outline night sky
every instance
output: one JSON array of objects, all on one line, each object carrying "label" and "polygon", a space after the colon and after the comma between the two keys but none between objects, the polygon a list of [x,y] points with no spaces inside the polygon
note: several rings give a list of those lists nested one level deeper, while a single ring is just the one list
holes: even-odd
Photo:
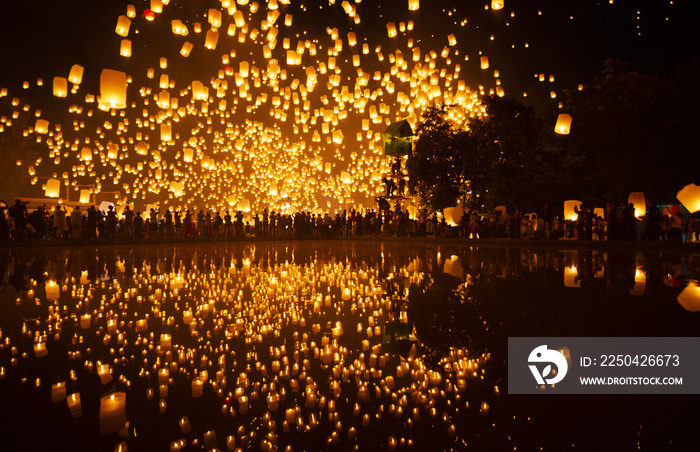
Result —
[{"label": "night sky", "polygon": [[[419,10],[409,10],[408,1],[293,1],[249,2],[245,0],[171,1],[150,21],[144,18],[151,0],[134,1],[134,15],[127,39],[132,41],[132,57],[120,56],[121,38],[114,28],[130,3],[112,0],[40,1],[6,3],[0,16],[0,88],[8,91],[0,101],[0,119],[12,112],[11,100],[20,99],[24,111],[51,123],[48,138],[36,137],[38,156],[20,162],[20,172],[45,179],[64,172],[72,186],[96,184],[97,191],[116,193],[121,202],[167,202],[177,206],[191,205],[272,206],[288,211],[296,209],[334,209],[371,204],[391,163],[383,154],[381,134],[390,123],[406,118],[414,127],[426,105],[443,102],[454,104],[452,120],[463,127],[471,117],[483,114],[477,97],[494,93],[511,96],[543,114],[557,109],[566,91],[591,83],[609,57],[627,62],[630,70],[651,73],[672,73],[677,64],[691,64],[700,47],[692,23],[697,16],[690,1],[506,1],[503,10],[491,10],[491,2],[420,0]],[[99,94],[102,69],[120,70],[132,78],[124,111],[100,112],[93,97]],[[66,77],[74,64],[85,66],[83,81],[66,99],[52,96],[53,77]],[[224,3],[234,5],[223,13],[220,28],[209,24],[209,9],[221,11]],[[201,81],[210,88],[207,100],[195,99],[193,81]],[[214,50],[205,47],[206,34],[219,30],[219,40]],[[172,32],[172,20],[181,20],[190,31],[185,36]],[[158,98],[164,91],[179,104],[161,107]],[[228,33],[235,24],[234,6],[245,24]],[[187,58],[179,53],[184,43],[194,44]],[[481,68],[482,57],[488,57],[488,68]],[[288,59],[297,50],[299,63]],[[390,23],[399,31],[390,37]],[[160,67],[161,58],[167,59],[167,68]],[[26,121],[31,130],[37,119]],[[277,75],[269,75],[277,63]]]},{"label": "night sky", "polygon": [[[498,69],[507,95],[542,109],[556,107],[556,101],[551,101],[549,92],[575,88],[580,83],[586,84],[600,71],[606,58],[615,58],[629,63],[629,69],[644,72],[671,72],[676,64],[690,64],[700,48],[700,40],[694,28],[698,16],[691,0],[539,1],[507,1],[501,11],[486,10],[487,1],[422,1],[419,11],[409,12],[404,1],[388,2],[365,0],[357,3],[363,22],[353,28],[366,37],[371,46],[373,36],[386,37],[386,22],[414,19],[416,30],[411,36],[432,44],[438,49],[445,44],[447,34],[455,33],[463,53],[468,53],[473,64],[477,64],[479,51],[489,56],[492,68]],[[0,62],[0,86],[15,88],[26,80],[32,81],[39,77],[49,80],[56,75],[65,75],[74,63],[85,65],[88,70],[123,65],[118,56],[118,36],[113,32],[117,16],[124,13],[127,2],[108,0],[35,1],[5,2],[0,17]],[[294,27],[310,36],[328,26],[351,28],[352,24],[325,2],[299,2],[283,7],[290,10],[302,3],[309,9],[303,19],[295,21]],[[205,21],[201,13],[207,7],[220,5],[219,1],[198,2],[190,17]],[[555,75],[555,82],[539,83],[534,74]],[[477,69],[472,76],[477,83],[483,80]],[[144,8],[144,2],[130,2],[138,7]]]}]

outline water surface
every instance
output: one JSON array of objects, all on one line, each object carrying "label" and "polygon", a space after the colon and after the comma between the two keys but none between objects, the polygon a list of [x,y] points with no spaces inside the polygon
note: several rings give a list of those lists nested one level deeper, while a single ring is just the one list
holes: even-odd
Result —
[{"label": "water surface", "polygon": [[696,450],[700,444],[694,434],[699,396],[519,396],[507,394],[507,337],[512,336],[696,336],[700,326],[697,272],[700,255],[678,251],[578,250],[473,247],[454,244],[319,241],[224,244],[78,247],[70,248],[14,249],[0,253],[0,329],[0,392],[3,402],[2,434],[8,450],[213,450],[552,450]]}]

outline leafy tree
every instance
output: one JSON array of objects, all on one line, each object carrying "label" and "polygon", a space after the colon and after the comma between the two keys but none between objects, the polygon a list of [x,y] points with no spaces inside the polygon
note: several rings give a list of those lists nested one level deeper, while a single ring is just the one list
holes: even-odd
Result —
[{"label": "leafy tree", "polygon": [[542,121],[536,117],[533,109],[525,106],[512,98],[501,98],[494,96],[484,99],[487,117],[473,119],[469,125],[472,147],[466,150],[467,154],[463,160],[465,177],[469,182],[471,193],[470,204],[479,208],[487,206],[494,207],[500,204],[525,204],[534,198],[538,198],[543,187],[542,163],[537,151],[539,137],[542,132]]},{"label": "leafy tree", "polygon": [[700,100],[700,72],[697,62],[694,66],[679,68],[674,75],[643,74],[626,71],[625,65],[618,61],[607,60],[600,76],[582,90],[568,93],[567,108],[573,119],[571,133],[566,140],[567,154],[579,156],[584,162],[577,174],[580,193],[600,202],[625,200],[631,191],[644,191],[647,196],[658,199],[673,200],[677,191],[688,183],[697,182],[697,172],[700,156],[694,151],[700,138],[697,126],[700,114],[695,106]]},{"label": "leafy tree", "polygon": [[464,187],[462,175],[462,151],[460,143],[465,132],[454,127],[445,117],[446,107],[441,106],[427,108],[423,115],[423,120],[419,124],[416,131],[418,138],[415,143],[413,153],[408,157],[407,168],[410,176],[409,185],[410,192],[419,195],[423,203],[434,210],[440,210],[444,208],[454,206]]}]

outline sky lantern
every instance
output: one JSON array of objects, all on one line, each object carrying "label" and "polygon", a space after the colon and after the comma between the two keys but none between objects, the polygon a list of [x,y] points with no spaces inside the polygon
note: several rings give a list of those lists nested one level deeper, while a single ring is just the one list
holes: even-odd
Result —
[{"label": "sky lantern", "polygon": [[571,221],[577,221],[578,215],[574,209],[575,207],[580,208],[581,206],[581,201],[575,200],[568,200],[564,202],[564,219]]},{"label": "sky lantern", "polygon": [[156,15],[156,14],[153,10],[149,9],[145,9],[143,13],[143,17],[147,20],[149,21],[153,21],[155,19]]},{"label": "sky lantern", "polygon": [[53,95],[57,97],[67,97],[67,79],[63,77],[54,77],[53,82]]},{"label": "sky lantern", "polygon": [[396,37],[397,33],[396,26],[394,22],[390,22],[386,25],[388,37],[392,38],[395,37]]},{"label": "sky lantern", "polygon": [[216,48],[218,41],[219,37],[219,33],[217,31],[209,29],[206,34],[205,45],[206,48],[212,50]]},{"label": "sky lantern", "polygon": [[81,189],[80,192],[79,202],[82,204],[88,204],[90,201],[91,191],[88,189]]},{"label": "sky lantern", "polygon": [[115,31],[118,35],[124,37],[128,36],[131,23],[131,21],[126,15],[121,15],[118,19]]},{"label": "sky lantern", "polygon": [[634,216],[639,219],[640,219],[645,215],[646,211],[646,200],[645,196],[643,192],[631,192],[628,198],[628,203],[634,204]]},{"label": "sky lantern", "polygon": [[489,61],[487,56],[481,56],[480,61],[480,65],[481,69],[488,69],[489,67]]},{"label": "sky lantern", "polygon": [[127,11],[126,13],[127,17],[131,18],[135,18],[136,16],[136,10],[134,5],[132,4],[128,4],[126,10]]},{"label": "sky lantern", "polygon": [[126,108],[126,91],[127,85],[126,74],[123,72],[109,69],[105,69],[101,72],[100,79],[100,91],[101,95],[100,100],[100,104],[113,109],[121,109]]},{"label": "sky lantern", "polygon": [[76,64],[71,67],[69,74],[68,79],[72,84],[78,85],[82,83],[82,79],[84,71],[84,67],[80,65]]},{"label": "sky lantern", "polygon": [[60,193],[61,183],[58,179],[51,178],[47,182],[45,186],[45,196],[51,198],[58,198]]},{"label": "sky lantern", "polygon": [[570,129],[572,118],[569,114],[563,113],[558,115],[557,121],[555,127],[555,132],[562,135],[567,135],[570,133]]},{"label": "sky lantern", "polygon": [[89,161],[92,160],[92,150],[89,146],[84,146],[81,150],[81,160],[85,161]]},{"label": "sky lantern", "polygon": [[34,128],[35,133],[44,134],[48,132],[49,123],[47,120],[41,119],[37,119]]},{"label": "sky lantern", "polygon": [[170,191],[172,191],[175,196],[179,198],[183,194],[184,190],[184,188],[181,182],[172,181],[171,183],[170,181]]},{"label": "sky lantern", "polygon": [[221,11],[217,9],[208,9],[208,22],[215,28],[220,28],[222,23],[222,18]]},{"label": "sky lantern", "polygon": [[161,141],[165,141],[165,142],[173,140],[172,139],[172,129],[171,124],[167,123],[162,123],[160,127],[161,139]]},{"label": "sky lantern", "polygon": [[287,50],[287,54],[286,61],[287,65],[300,65],[301,63],[301,56],[294,50],[289,49],[291,50]]},{"label": "sky lantern", "polygon": [[147,155],[149,150],[149,146],[148,143],[143,142],[139,142],[136,147],[136,150],[137,154],[142,155]]},{"label": "sky lantern", "polygon": [[415,11],[419,10],[420,4],[419,0],[408,0],[408,9],[411,11]]},{"label": "sky lantern", "polygon": [[120,55],[124,57],[131,57],[132,53],[132,45],[131,40],[127,39],[123,39],[120,43]]},{"label": "sky lantern", "polygon": [[163,0],[150,0],[150,9],[155,13],[162,13],[163,9]]},{"label": "sky lantern", "polygon": [[700,210],[700,187],[693,183],[687,185],[677,193],[677,199],[687,208],[689,212],[694,213]]},{"label": "sky lantern", "polygon": [[245,24],[245,20],[243,14],[241,10],[234,11],[233,18],[236,26],[240,28],[242,28]]},{"label": "sky lantern", "polygon": [[491,8],[494,10],[501,10],[504,6],[504,0],[492,0],[491,4]]},{"label": "sky lantern", "polygon": [[170,92],[167,90],[162,90],[158,95],[157,104],[160,108],[164,109],[168,109],[170,106]]},{"label": "sky lantern", "polygon": [[191,148],[185,148],[183,152],[183,160],[186,162],[192,162],[194,150]]}]

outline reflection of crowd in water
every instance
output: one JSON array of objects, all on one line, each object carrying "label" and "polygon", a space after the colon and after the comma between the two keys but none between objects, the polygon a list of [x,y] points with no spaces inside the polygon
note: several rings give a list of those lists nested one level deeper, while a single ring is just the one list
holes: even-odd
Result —
[{"label": "reflection of crowd in water", "polygon": [[674,252],[647,251],[638,253],[622,250],[611,251],[586,249],[582,250],[535,250],[520,248],[483,248],[461,248],[453,258],[458,257],[459,266],[455,266],[452,262],[444,269],[454,275],[475,282],[481,279],[518,279],[531,275],[542,275],[545,286],[565,285],[571,287],[593,287],[628,290],[637,294],[648,293],[662,287],[681,287],[685,278],[692,277],[697,278],[700,274],[700,255],[684,255]]},{"label": "reflection of crowd in water", "polygon": [[[247,219],[242,211],[237,212],[190,209],[184,212],[167,209],[163,212],[152,208],[147,212],[134,211],[127,204],[120,216],[111,204],[103,211],[92,206],[82,211],[80,206],[69,208],[60,204],[52,210],[43,205],[29,213],[25,203],[18,199],[13,206],[0,205],[0,240],[97,239],[216,238],[222,239],[252,237],[333,236],[345,237],[354,236],[498,238],[525,239],[633,240],[658,241],[697,241],[700,233],[700,216],[693,214],[687,220],[682,213],[662,214],[653,202],[648,202],[646,213],[641,220],[635,217],[634,204],[626,204],[621,207],[609,202],[604,216],[597,215],[592,206],[576,206],[577,220],[571,221],[555,216],[553,208],[547,203],[539,213],[526,213],[518,206],[513,210],[497,209],[485,215],[465,210],[454,226],[450,225],[443,216],[439,219],[437,213],[429,214],[425,209],[417,211],[414,218],[398,206],[393,211],[383,197],[377,210],[344,210],[333,215],[304,212],[289,214],[265,210],[260,214],[256,213]],[[643,228],[640,236],[637,225],[641,221]]]}]

